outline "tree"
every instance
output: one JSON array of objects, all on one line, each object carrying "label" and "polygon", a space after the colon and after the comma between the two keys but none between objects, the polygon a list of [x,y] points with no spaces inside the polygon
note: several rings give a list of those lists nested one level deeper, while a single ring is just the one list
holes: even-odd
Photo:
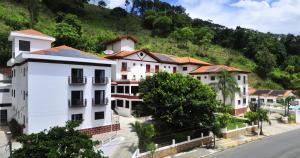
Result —
[{"label": "tree", "polygon": [[211,44],[212,41],[215,35],[215,32],[211,29],[208,27],[203,27],[199,28],[195,28],[194,31],[195,35],[194,42],[195,43],[199,45],[205,49],[207,49],[208,45]]},{"label": "tree", "polygon": [[163,36],[168,34],[171,30],[172,20],[167,16],[158,16],[160,17],[156,17],[153,22],[154,33],[157,35],[161,35]]},{"label": "tree", "polygon": [[78,33],[76,29],[72,26],[66,23],[59,23],[55,25],[57,26],[56,27],[55,32],[54,34],[56,38],[55,45],[67,45],[72,47],[76,47],[79,42],[81,37]]},{"label": "tree", "polygon": [[70,13],[78,15],[80,15],[85,12],[84,11],[83,9],[85,4],[88,3],[88,0],[43,0],[43,1],[47,6],[49,9],[56,13],[57,12],[61,12]]},{"label": "tree", "polygon": [[155,135],[155,130],[153,125],[151,124],[143,124],[137,121],[133,124],[133,122],[131,125],[134,130],[137,134],[139,140],[138,147],[143,150],[147,149],[148,145],[151,144],[152,140],[152,139]]},{"label": "tree", "polygon": [[126,9],[125,11],[124,9],[120,7],[115,7],[117,8],[112,9],[110,13],[110,15],[112,15],[114,17],[119,19],[121,17],[126,17],[127,15]]},{"label": "tree", "polygon": [[184,127],[189,128],[199,127],[200,123],[204,127],[211,126],[215,120],[214,113],[218,102],[216,99],[216,93],[208,85],[204,85],[198,80],[190,76],[185,76],[181,74],[170,74],[166,72],[159,72],[153,76],[142,81],[140,85],[140,95],[144,102],[145,107],[152,113],[152,117],[163,127],[170,128],[180,128]]},{"label": "tree", "polygon": [[261,51],[257,52],[256,56],[255,54],[255,59],[257,63],[258,66],[257,69],[258,74],[262,77],[266,77],[273,69],[276,65],[276,57],[268,51],[265,48],[265,51]]},{"label": "tree", "polygon": [[173,32],[171,36],[178,42],[176,43],[183,43],[186,48],[188,43],[188,42],[192,40],[194,37],[194,33],[191,28],[187,27],[183,27],[185,28],[177,29],[177,30]]},{"label": "tree", "polygon": [[98,3],[99,8],[100,7],[104,7],[103,8],[107,6],[106,2],[104,0],[100,0]]},{"label": "tree", "polygon": [[40,0],[26,0],[27,6],[28,12],[29,10],[30,20],[30,28],[33,28],[34,26],[38,21],[39,10],[40,6],[39,7],[40,3]]},{"label": "tree", "polygon": [[260,121],[260,135],[263,135],[263,122],[265,122],[265,121],[269,123],[270,125],[271,123],[268,116],[268,110],[267,110],[260,108],[259,108],[256,113],[257,113],[258,120]]},{"label": "tree", "polygon": [[216,90],[217,91],[221,91],[223,104],[224,106],[226,103],[227,97],[231,97],[230,98],[232,102],[232,97],[234,96],[236,92],[239,92],[239,88],[236,79],[230,73],[226,71],[222,71],[220,74],[219,82],[215,84],[212,84],[212,85]]},{"label": "tree", "polygon": [[284,106],[285,110],[285,116],[286,118],[289,114],[289,108],[291,104],[291,102],[295,100],[296,98],[293,96],[289,96],[285,98],[281,98],[277,100],[278,103]]},{"label": "tree", "polygon": [[46,157],[57,157],[66,158],[73,157],[96,158],[103,158],[102,151],[94,151],[94,146],[100,143],[98,141],[94,141],[90,139],[91,137],[75,129],[77,127],[81,124],[82,121],[67,121],[66,126],[62,127],[53,127],[46,131],[40,132],[35,134],[25,135],[18,137],[17,141],[21,143],[22,147],[18,149],[13,151],[12,157],[24,158],[33,157],[31,158]]}]

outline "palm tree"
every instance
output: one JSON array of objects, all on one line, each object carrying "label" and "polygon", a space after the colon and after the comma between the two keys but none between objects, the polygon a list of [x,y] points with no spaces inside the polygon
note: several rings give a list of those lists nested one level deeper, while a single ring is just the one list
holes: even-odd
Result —
[{"label": "palm tree", "polygon": [[289,96],[286,98],[280,98],[277,102],[282,105],[284,106],[285,110],[285,117],[289,115],[289,111],[290,103],[295,100],[295,97],[293,96]]},{"label": "palm tree", "polygon": [[269,119],[268,112],[268,110],[260,108],[257,110],[258,121],[260,122],[260,135],[263,135],[263,122],[265,122],[265,121],[269,123],[270,125],[271,123]]},{"label": "palm tree", "polygon": [[236,80],[230,73],[226,71],[222,71],[220,77],[219,82],[217,83],[212,84],[212,85],[216,90],[217,91],[221,91],[223,102],[224,106],[226,103],[227,96],[232,98],[235,94],[235,93],[240,91]]}]

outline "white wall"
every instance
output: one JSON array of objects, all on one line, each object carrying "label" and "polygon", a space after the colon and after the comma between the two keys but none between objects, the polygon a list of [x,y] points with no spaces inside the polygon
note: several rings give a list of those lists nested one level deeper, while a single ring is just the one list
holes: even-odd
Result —
[{"label": "white wall", "polygon": [[[111,74],[110,67],[88,66],[77,65],[61,64],[39,63],[30,62],[28,65],[28,117],[28,125],[26,129],[26,133],[31,133],[40,131],[55,126],[63,126],[67,120],[71,120],[71,115],[73,114],[82,113],[84,121],[79,128],[86,128],[97,127],[111,124],[111,108],[110,104],[111,88],[110,82],[106,85],[96,86],[92,84],[92,77],[94,77],[94,69],[105,69],[105,76],[110,79]],[[68,101],[71,97],[71,90],[84,90],[84,99],[87,99],[87,106],[80,108],[68,108]],[[68,78],[71,74],[71,68],[82,68],[84,74],[87,78],[87,82],[86,85],[80,86],[68,85]],[[98,107],[92,106],[92,98],[94,98],[94,90],[106,90],[106,95],[109,99],[108,105]],[[100,111],[105,111],[105,119],[101,120],[94,120],[94,113]]]},{"label": "white wall", "polygon": [[130,39],[121,39],[121,40],[111,44],[107,45],[106,48],[107,50],[111,50],[115,52],[124,51],[134,51],[135,49],[135,42]]},{"label": "white wall", "polygon": [[30,52],[46,49],[52,48],[51,47],[51,43],[53,42],[39,39],[36,39],[24,37],[15,37],[12,43],[12,50],[15,55],[14,57],[18,56],[23,51],[19,51],[19,40],[30,41]]}]

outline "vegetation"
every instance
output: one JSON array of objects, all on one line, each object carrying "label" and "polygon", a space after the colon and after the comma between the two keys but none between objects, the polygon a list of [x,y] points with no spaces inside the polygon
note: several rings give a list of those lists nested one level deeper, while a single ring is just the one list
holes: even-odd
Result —
[{"label": "vegetation", "polygon": [[155,150],[155,144],[153,148],[153,144],[152,139],[155,135],[155,130],[153,125],[151,124],[144,124],[137,121],[133,124],[131,124],[132,127],[137,134],[139,140],[138,147],[139,149],[144,150],[148,150],[150,151]]},{"label": "vegetation", "polygon": [[15,138],[22,135],[23,133],[23,125],[19,124],[15,119],[12,119],[9,123],[9,127],[12,134],[12,137]]},{"label": "vegetation", "polygon": [[17,138],[17,141],[21,143],[22,147],[18,149],[13,151],[12,157],[24,158],[33,157],[43,157],[47,158],[52,157],[74,157],[97,158],[103,158],[102,151],[94,151],[94,146],[100,143],[96,141],[92,141],[88,135],[84,134],[74,128],[78,127],[81,123],[81,121],[67,121],[65,127],[54,127],[46,131],[34,134],[26,135],[21,136]]},{"label": "vegetation", "polygon": [[240,91],[236,80],[232,75],[232,74],[226,71],[222,71],[220,74],[220,78],[217,84],[212,84],[212,85],[216,90],[217,91],[221,91],[223,101],[223,105],[225,106],[227,98],[228,97],[230,97],[230,101],[232,101],[233,96],[234,98],[235,93]]},{"label": "vegetation", "polygon": [[68,0],[64,1],[58,0],[4,0],[0,2],[0,64],[4,66],[10,57],[11,49],[10,43],[6,40],[10,31],[31,28],[46,33],[55,37],[57,41],[54,45],[66,44],[85,51],[101,54],[104,49],[102,43],[121,34],[131,34],[137,37],[140,42],[137,47],[147,48],[154,52],[159,52],[181,56],[189,56],[193,57],[216,64],[224,64],[255,72],[250,75],[250,83],[252,87],[259,88],[273,88],[280,89],[284,88],[296,90],[300,90],[300,63],[296,61],[300,58],[300,40],[299,36],[291,35],[279,35],[268,33],[262,33],[254,30],[238,27],[235,29],[230,29],[223,26],[199,19],[191,19],[182,6],[173,6],[165,2],[158,0],[126,0],[126,9],[118,7],[110,10],[106,8],[105,1],[99,1],[98,5],[89,4],[87,0]]},{"label": "vegetation", "polygon": [[199,127],[199,126],[206,127],[211,126],[215,120],[214,115],[215,110],[218,103],[216,100],[216,94],[208,85],[204,85],[198,80],[190,76],[185,76],[181,74],[170,74],[166,72],[160,72],[151,77],[146,79],[141,82],[140,87],[140,95],[144,102],[146,107],[151,113],[156,122],[160,124],[163,127],[176,129],[180,128],[184,128]]},{"label": "vegetation", "polygon": [[285,112],[285,116],[284,114],[285,117],[289,116],[289,111],[290,103],[296,99],[294,96],[289,96],[285,98],[281,98],[277,100],[278,103],[284,106]]},{"label": "vegetation", "polygon": [[244,125],[245,121],[234,117],[232,115],[228,113],[223,113],[225,114],[218,114],[216,118],[217,122],[219,122],[220,126],[220,128],[227,128],[227,130],[231,130],[236,128],[238,126],[240,128],[246,126]]}]

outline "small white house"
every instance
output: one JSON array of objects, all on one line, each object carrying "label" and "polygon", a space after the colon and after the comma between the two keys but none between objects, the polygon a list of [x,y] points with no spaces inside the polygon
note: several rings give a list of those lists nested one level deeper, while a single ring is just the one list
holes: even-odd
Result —
[{"label": "small white house", "polygon": [[111,68],[116,62],[66,46],[62,46],[51,48],[51,43],[56,40],[52,37],[33,30],[24,30],[11,32],[9,39],[12,43],[12,57],[7,64],[12,68],[12,85],[11,89],[12,101],[12,110],[13,116],[19,123],[24,125],[24,133],[28,134],[35,133],[54,126],[63,126],[67,120],[84,120],[79,128],[83,131],[89,134],[97,134],[111,131],[119,129],[119,124],[115,124],[112,120],[111,99]]}]

